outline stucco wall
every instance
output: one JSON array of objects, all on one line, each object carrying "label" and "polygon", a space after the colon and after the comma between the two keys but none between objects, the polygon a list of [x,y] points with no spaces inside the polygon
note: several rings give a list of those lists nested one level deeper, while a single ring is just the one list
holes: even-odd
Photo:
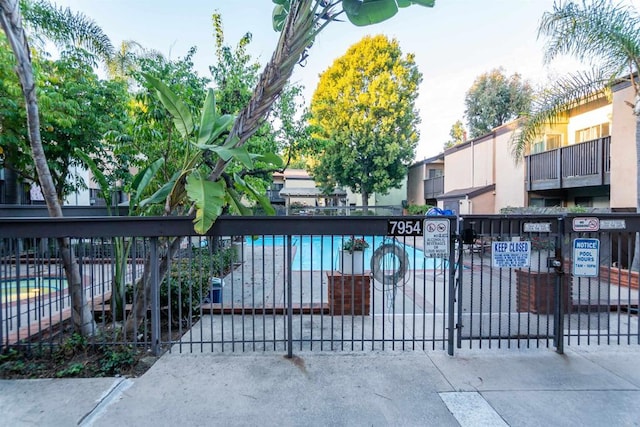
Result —
[{"label": "stucco wall", "polygon": [[636,121],[631,108],[625,102],[633,102],[633,90],[631,86],[614,92],[612,114],[611,143],[611,208],[636,208],[637,185],[636,174],[636,154],[635,139]]},{"label": "stucco wall", "polygon": [[567,127],[568,137],[568,145],[576,143],[575,134],[576,131],[611,121],[612,111],[612,105],[608,104],[583,113],[571,116]]},{"label": "stucco wall", "polygon": [[513,131],[507,131],[503,133],[498,133],[495,139],[496,153],[495,157],[496,167],[496,171],[495,182],[496,186],[495,203],[495,213],[499,213],[500,209],[507,207],[521,207],[525,206],[526,195],[525,186],[525,168],[524,159],[516,161],[511,152],[511,146],[510,142]]},{"label": "stucco wall", "polygon": [[447,192],[458,189],[485,186],[493,183],[493,141],[490,135],[480,140],[472,141],[445,153],[445,167],[444,171],[445,179],[444,190]]},{"label": "stucco wall", "polygon": [[415,204],[420,205],[424,203],[424,181],[425,173],[424,171],[425,167],[423,163],[410,167],[408,172],[406,200],[411,204]]},{"label": "stucco wall", "polygon": [[[475,197],[472,201],[472,214],[491,214],[496,213],[496,209],[495,202],[496,196],[490,191]],[[497,190],[496,193],[497,196]]]}]

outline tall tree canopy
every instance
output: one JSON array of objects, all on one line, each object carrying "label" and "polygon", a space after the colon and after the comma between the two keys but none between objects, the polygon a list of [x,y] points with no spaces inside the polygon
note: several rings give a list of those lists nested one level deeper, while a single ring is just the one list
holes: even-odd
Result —
[{"label": "tall tree canopy", "polygon": [[452,126],[449,133],[451,139],[445,142],[443,147],[445,150],[459,144],[463,143],[466,139],[466,131],[463,123],[461,120],[457,120]]},{"label": "tall tree canopy", "polygon": [[487,134],[493,129],[527,113],[530,108],[533,89],[529,83],[516,73],[508,77],[502,68],[498,68],[479,76],[467,92],[465,99],[465,116],[470,135],[473,138]]},{"label": "tall tree canopy", "polygon": [[374,192],[384,193],[398,185],[405,176],[419,138],[417,127],[419,117],[415,107],[415,102],[422,77],[411,53],[403,56],[398,41],[379,35],[373,37],[367,36],[349,49],[345,55],[335,61],[329,69],[322,73],[311,103],[311,123],[318,127],[318,136],[328,141],[328,145],[320,157],[319,162],[313,171],[316,180],[325,190],[332,189],[336,185],[345,186],[362,195],[364,207],[367,205],[368,196]]},{"label": "tall tree canopy", "polygon": [[[64,53],[59,60],[51,61],[34,52],[35,78],[38,83],[37,92],[40,103],[41,136],[44,150],[57,195],[61,201],[68,195],[84,187],[85,183],[72,174],[73,166],[81,166],[80,160],[75,154],[76,147],[104,166],[107,158],[102,139],[106,131],[121,129],[127,122],[126,105],[129,98],[125,85],[119,82],[100,80],[93,71],[90,60],[81,49]],[[4,76],[0,81],[0,92],[3,100],[0,104],[0,126],[4,130],[0,135],[0,145],[6,154],[6,166],[19,175],[24,182],[37,183],[38,179],[34,163],[30,153],[24,100],[20,93],[19,82],[13,70],[13,55],[0,55],[0,75]],[[5,37],[0,35],[0,49],[8,47]]]}]

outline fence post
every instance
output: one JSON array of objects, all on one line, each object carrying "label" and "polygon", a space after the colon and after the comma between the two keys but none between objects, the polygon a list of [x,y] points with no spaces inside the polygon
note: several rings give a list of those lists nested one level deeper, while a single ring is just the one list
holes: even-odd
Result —
[{"label": "fence post", "polygon": [[292,333],[293,327],[292,323],[293,315],[292,303],[293,305],[292,292],[292,236],[287,234],[287,251],[286,255],[287,259],[286,263],[287,283],[287,358],[293,358],[293,338]]},{"label": "fence post", "polygon": [[[449,266],[448,306],[448,311],[447,315],[448,321],[448,354],[453,357],[454,353],[454,349],[455,313],[455,296],[456,288],[455,284],[456,276],[456,247],[455,243],[458,238],[457,219],[456,224],[455,232],[450,220],[450,228],[451,232],[450,237]],[[460,242],[458,246],[462,246]]]},{"label": "fence post", "polygon": [[554,343],[556,347],[556,351],[559,355],[564,353],[564,303],[563,305],[565,291],[564,286],[564,261],[562,249],[565,236],[565,222],[566,216],[558,217],[558,233],[557,242],[555,250],[555,259],[560,263],[556,268],[555,306],[554,309]]},{"label": "fence post", "polygon": [[153,236],[150,240],[151,274],[151,290],[150,294],[151,298],[151,344],[152,354],[157,357],[160,353],[160,294],[159,290],[160,284],[158,283],[159,277],[158,244],[158,238]]}]

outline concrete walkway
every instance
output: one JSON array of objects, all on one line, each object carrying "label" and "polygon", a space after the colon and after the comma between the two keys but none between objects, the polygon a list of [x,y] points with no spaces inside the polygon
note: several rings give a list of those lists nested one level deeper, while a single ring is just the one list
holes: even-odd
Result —
[{"label": "concrete walkway", "polygon": [[453,358],[444,352],[374,353],[299,353],[291,360],[278,353],[198,354],[166,353],[143,377],[131,379],[117,378],[96,379],[0,380],[0,426],[213,426],[334,426],[458,426],[558,426],[563,425],[600,426],[640,426],[640,347],[612,347],[570,347],[563,356],[546,349],[508,350],[457,350]]}]

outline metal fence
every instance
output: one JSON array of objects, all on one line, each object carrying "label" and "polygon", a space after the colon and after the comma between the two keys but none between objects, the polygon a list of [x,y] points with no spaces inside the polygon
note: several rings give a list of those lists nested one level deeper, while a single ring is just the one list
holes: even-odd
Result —
[{"label": "metal fence", "polygon": [[[564,345],[599,344],[638,344],[638,274],[627,269],[633,261],[635,234],[640,228],[640,217],[614,215],[578,216],[371,217],[222,217],[207,236],[196,236],[189,218],[4,218],[0,223],[0,337],[2,350],[12,346],[60,345],[64,331],[72,330],[69,284],[60,260],[59,238],[67,238],[78,263],[84,295],[95,320],[95,344],[131,344],[179,352],[298,351],[445,350],[452,355],[455,347],[554,347],[562,353]],[[351,238],[367,248],[353,256],[341,249]],[[151,287],[140,286],[147,279]]]},{"label": "metal fence", "polygon": [[[0,298],[2,306],[0,339],[4,348],[14,345],[58,344],[60,328],[70,328],[70,295],[58,251],[58,237],[69,238],[81,272],[85,296],[94,315],[99,332],[94,339],[100,343],[129,343],[148,346],[157,351],[163,347],[178,351],[258,351],[329,350],[444,349],[448,340],[446,322],[449,278],[448,260],[424,258],[421,236],[388,236],[388,227],[394,217],[284,217],[221,218],[208,236],[195,236],[190,218],[151,218],[107,217],[50,219],[4,218],[0,226]],[[366,247],[361,257],[348,260],[341,249],[349,239],[361,239]],[[146,292],[135,284],[154,273],[159,279],[166,269],[166,277],[153,283],[152,292]],[[115,280],[118,265],[125,275],[118,285]],[[124,327],[128,320],[136,325],[135,331]],[[377,263],[372,275],[371,259]],[[141,300],[142,311],[134,309]]]},{"label": "metal fence", "polygon": [[[460,224],[461,236],[472,242],[465,247],[458,276],[457,303],[457,345],[473,347],[554,347],[561,353],[565,345],[596,344],[640,344],[640,334],[638,326],[638,272],[629,270],[633,261],[634,245],[640,217],[616,214],[572,214],[540,216],[469,216],[462,218]],[[520,242],[527,242],[529,259],[526,267],[518,267],[525,262],[508,248],[512,245],[517,249]],[[500,259],[501,254],[493,254],[504,247],[509,258]]]}]

